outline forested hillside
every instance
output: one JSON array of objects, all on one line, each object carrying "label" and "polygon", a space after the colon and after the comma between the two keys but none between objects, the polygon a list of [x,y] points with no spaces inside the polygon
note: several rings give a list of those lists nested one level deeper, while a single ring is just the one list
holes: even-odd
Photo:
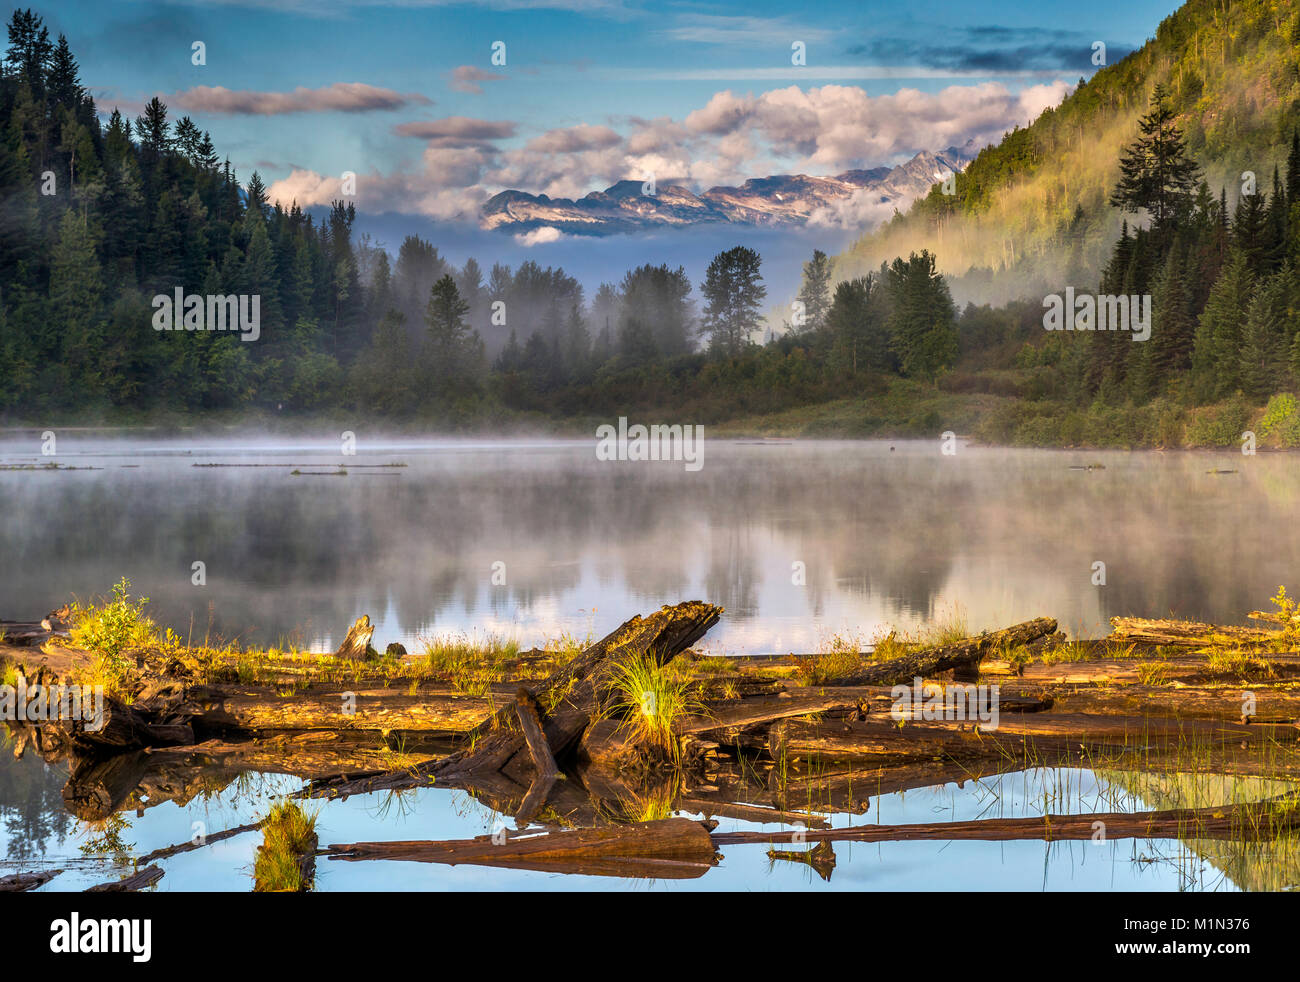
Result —
[{"label": "forested hillside", "polygon": [[1065,283],[1093,289],[1120,230],[1121,215],[1107,203],[1117,178],[1120,149],[1130,141],[1155,85],[1162,84],[1193,159],[1199,163],[1216,194],[1226,187],[1228,207],[1235,208],[1246,170],[1254,173],[1265,187],[1274,166],[1284,162],[1300,100],[1300,10],[1294,4],[1265,0],[1190,0],[1161,23],[1153,39],[1124,59],[1102,68],[1059,105],[980,153],[955,180],[955,194],[945,195],[938,184],[905,214],[858,241],[842,259],[839,270],[844,276],[872,268],[890,257],[925,248],[937,254],[958,298],[993,303],[1059,291]]}]

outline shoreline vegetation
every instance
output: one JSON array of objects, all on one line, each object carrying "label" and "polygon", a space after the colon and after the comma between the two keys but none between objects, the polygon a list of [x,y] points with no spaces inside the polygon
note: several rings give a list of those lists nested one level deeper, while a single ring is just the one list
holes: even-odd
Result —
[{"label": "shoreline vegetation", "polygon": [[[979,446],[1066,450],[1240,450],[1250,434],[1255,451],[1300,449],[1300,401],[1284,392],[1259,405],[1239,398],[1201,406],[1183,406],[1163,400],[1140,406],[1066,408],[1056,403],[1030,401],[982,392],[957,392],[895,378],[878,399],[843,398],[777,410],[711,419],[650,411],[623,413],[633,422],[667,424],[689,418],[703,425],[706,438],[747,439],[939,440],[947,430]],[[30,437],[36,449],[44,430],[106,439],[165,438],[199,435],[219,438],[314,437],[358,428],[357,417],[340,412],[289,416],[267,412],[215,411],[198,416],[163,412],[108,415],[104,417],[52,416],[0,424],[0,439]],[[406,438],[592,439],[599,425],[611,422],[606,416],[556,418],[539,413],[509,413],[453,422],[441,418],[371,421],[386,436]]]},{"label": "shoreline vegetation", "polygon": [[[1115,617],[1108,637],[1069,641],[1051,616],[977,633],[958,610],[911,636],[837,637],[815,653],[710,656],[699,644],[725,611],[695,600],[631,618],[602,639],[565,637],[533,650],[497,637],[440,637],[413,654],[395,643],[378,652],[370,617],[358,618],[335,653],[188,643],[152,623],[124,580],[99,604],[63,606],[39,623],[0,622],[0,684],[105,686],[106,724],[94,732],[78,720],[9,721],[6,742],[68,768],[63,805],[89,824],[224,785],[249,771],[292,774],[306,783],[254,825],[212,834],[212,841],[262,828],[256,889],[309,891],[316,861],[420,861],[623,877],[696,878],[717,864],[717,847],[791,843],[802,848],[780,855],[830,878],[836,841],[1075,839],[1103,837],[1168,838],[1229,851],[1227,863],[1249,864],[1241,850],[1258,841],[1289,850],[1300,813],[1300,622],[1295,601],[1280,588],[1271,611],[1248,612],[1249,627]],[[1083,767],[1132,792],[1137,809],[1081,814],[890,827],[863,820],[871,796],[1028,770]],[[431,787],[463,790],[516,824],[485,837],[448,842],[318,843],[309,802],[358,795],[392,796]],[[156,882],[163,869],[149,864],[201,843],[150,852],[123,884]],[[997,714],[958,711],[962,695],[995,687]],[[782,830],[716,834],[715,815],[775,826]],[[837,812],[860,817],[847,827],[829,827]]]}]

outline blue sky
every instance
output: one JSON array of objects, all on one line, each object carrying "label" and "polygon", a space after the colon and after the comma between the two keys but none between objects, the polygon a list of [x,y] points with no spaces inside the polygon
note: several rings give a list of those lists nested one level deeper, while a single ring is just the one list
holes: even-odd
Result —
[{"label": "blue sky", "polygon": [[[679,182],[700,188],[783,171],[822,174],[901,161],[917,151],[973,140],[979,146],[1058,100],[1080,76],[1090,74],[1093,41],[1105,41],[1111,61],[1144,41],[1174,8],[1170,0],[1102,0],[1087,6],[1055,0],[897,4],[829,2],[810,8],[759,0],[742,4],[573,0],[440,3],[417,0],[252,0],[207,3],[64,0],[38,8],[54,33],[65,32],[81,62],[83,80],[106,111],[117,103],[132,116],[154,94],[204,127],[245,180],[256,167],[277,196],[316,205],[337,196],[343,171],[358,173],[358,210],[417,214],[436,221],[470,219],[485,196],[506,187],[573,197],[624,178]],[[206,44],[206,66],[191,65],[191,45]],[[506,66],[491,64],[494,41],[505,42]],[[806,65],[790,63],[795,41],[806,45]]]}]

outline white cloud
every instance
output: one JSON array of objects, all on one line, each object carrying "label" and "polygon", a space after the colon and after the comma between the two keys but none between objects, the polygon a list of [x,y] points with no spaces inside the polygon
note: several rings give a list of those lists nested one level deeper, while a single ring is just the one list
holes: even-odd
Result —
[{"label": "white cloud", "polygon": [[544,226],[525,233],[515,235],[514,238],[516,242],[529,247],[541,244],[547,244],[558,241],[564,237],[563,233],[554,227]]}]

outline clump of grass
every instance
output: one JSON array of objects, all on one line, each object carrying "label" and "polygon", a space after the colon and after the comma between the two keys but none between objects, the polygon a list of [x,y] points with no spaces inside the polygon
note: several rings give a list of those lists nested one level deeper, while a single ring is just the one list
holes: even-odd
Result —
[{"label": "clump of grass", "polygon": [[457,690],[470,695],[485,696],[491,691],[491,685],[504,680],[506,663],[519,658],[519,645],[516,640],[490,636],[484,642],[461,635],[434,639],[426,644],[425,665],[430,673],[446,680]]},{"label": "clump of grass", "polygon": [[998,652],[998,657],[993,660],[1006,661],[1010,669],[1017,676],[1023,675],[1025,668],[1033,661],[1033,655],[1025,644],[1004,644]]},{"label": "clump of grass", "polygon": [[1044,650],[1042,657],[1042,664],[1049,665],[1065,662],[1079,662],[1089,660],[1092,656],[1092,652],[1089,646],[1077,640],[1075,640]]},{"label": "clump of grass", "polygon": [[254,869],[255,889],[259,892],[300,892],[310,888],[311,884],[307,877],[307,858],[315,852],[317,840],[315,830],[317,815],[308,812],[295,802],[281,801],[273,805],[263,825],[264,841],[258,851]]},{"label": "clump of grass", "polygon": [[876,661],[886,661],[901,657],[909,651],[909,645],[906,638],[900,638],[897,631],[892,629],[885,633],[880,633],[872,639],[872,659]]},{"label": "clump of grass", "polygon": [[970,637],[968,619],[964,608],[954,604],[928,624],[923,633],[924,644],[938,646],[957,643]]},{"label": "clump of grass", "polygon": [[847,638],[837,635],[831,639],[826,651],[796,659],[796,672],[805,685],[822,685],[837,681],[852,675],[861,668],[861,658],[858,639],[851,637]]},{"label": "clump of grass", "polygon": [[1237,677],[1260,676],[1271,678],[1276,674],[1273,665],[1265,658],[1253,653],[1239,649],[1215,648],[1210,651],[1207,658],[1208,667],[1215,673]]},{"label": "clump of grass", "polygon": [[665,669],[651,655],[635,655],[616,662],[610,667],[608,685],[617,696],[617,707],[624,714],[624,726],[630,729],[634,740],[662,750],[675,757],[678,746],[673,731],[676,722],[690,713],[702,711],[703,706],[693,694],[691,681]]},{"label": "clump of grass", "polygon": [[1159,661],[1140,661],[1135,667],[1139,681],[1145,686],[1161,685],[1168,681],[1169,675],[1169,667],[1166,663]]},{"label": "clump of grass", "polygon": [[130,698],[125,688],[132,668],[126,654],[132,650],[158,644],[157,626],[143,613],[149,598],[132,600],[129,593],[130,582],[124,576],[113,588],[112,599],[98,605],[83,606],[76,602],[70,608],[70,637],[74,643],[92,653],[92,662],[72,673],[75,681],[83,685],[102,686],[107,694],[124,699]]},{"label": "clump of grass", "polygon": [[712,675],[725,674],[733,674],[736,670],[735,660],[725,656],[710,656],[699,659],[693,663],[693,668],[696,674]]}]

